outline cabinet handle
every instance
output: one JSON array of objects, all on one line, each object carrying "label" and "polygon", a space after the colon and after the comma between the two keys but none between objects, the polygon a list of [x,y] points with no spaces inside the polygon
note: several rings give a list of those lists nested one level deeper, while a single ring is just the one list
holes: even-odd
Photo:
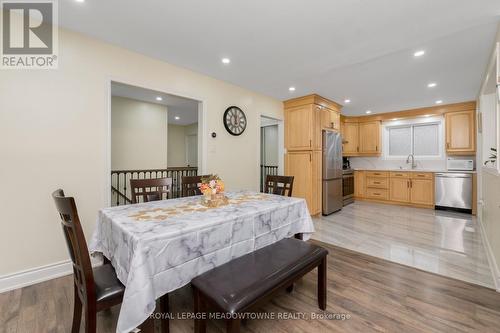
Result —
[{"label": "cabinet handle", "polygon": [[378,151],[378,144],[376,147],[376,151]]},{"label": "cabinet handle", "polygon": [[309,154],[310,162],[312,162],[312,156],[313,155]]},{"label": "cabinet handle", "polygon": [[410,188],[409,179],[407,182],[407,188]]},{"label": "cabinet handle", "polygon": [[373,192],[375,193],[372,194],[376,195],[380,195],[380,193]]},{"label": "cabinet handle", "polygon": [[412,181],[412,180],[410,180],[410,188],[412,188],[412,184],[413,186]]},{"label": "cabinet handle", "polygon": [[310,147],[312,147],[312,140],[310,140]]},{"label": "cabinet handle", "polygon": [[419,174],[419,175],[416,176],[418,177],[425,177],[425,175],[423,175]]},{"label": "cabinet handle", "polygon": [[446,148],[449,149],[450,147],[450,145],[448,141],[446,144]]},{"label": "cabinet handle", "polygon": [[380,184],[380,182],[374,182],[374,184]]},{"label": "cabinet handle", "polygon": [[357,148],[357,152],[359,152],[359,145]]}]

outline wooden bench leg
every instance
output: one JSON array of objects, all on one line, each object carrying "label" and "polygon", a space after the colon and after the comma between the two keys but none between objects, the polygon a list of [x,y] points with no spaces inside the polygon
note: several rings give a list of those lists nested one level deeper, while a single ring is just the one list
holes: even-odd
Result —
[{"label": "wooden bench leg", "polygon": [[296,239],[303,240],[303,235],[302,233],[298,233],[294,235],[295,240]]},{"label": "wooden bench leg", "polygon": [[160,303],[161,323],[161,332],[164,333],[169,333],[169,302],[168,293],[167,293],[160,298]]},{"label": "wooden bench leg", "polygon": [[194,288],[193,292],[194,296],[194,310],[196,317],[194,323],[194,329],[195,333],[205,333],[206,331],[206,306],[201,294],[200,293],[198,289]]},{"label": "wooden bench leg", "polygon": [[240,319],[227,319],[226,324],[227,329],[226,332],[229,333],[239,333],[240,331]]},{"label": "wooden bench leg", "polygon": [[326,309],[327,299],[327,257],[325,256],[318,267],[318,291],[317,289],[318,295],[318,303],[319,307],[322,311]]}]

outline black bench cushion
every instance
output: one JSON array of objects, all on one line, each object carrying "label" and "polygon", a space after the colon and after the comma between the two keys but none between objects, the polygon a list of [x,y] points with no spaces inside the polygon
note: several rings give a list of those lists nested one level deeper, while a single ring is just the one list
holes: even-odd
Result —
[{"label": "black bench cushion", "polygon": [[225,312],[234,313],[242,310],[267,294],[282,283],[288,280],[305,268],[326,256],[329,252],[321,247],[292,238],[282,240],[251,253],[235,259],[225,264],[215,268],[193,279],[191,284],[217,305]]}]

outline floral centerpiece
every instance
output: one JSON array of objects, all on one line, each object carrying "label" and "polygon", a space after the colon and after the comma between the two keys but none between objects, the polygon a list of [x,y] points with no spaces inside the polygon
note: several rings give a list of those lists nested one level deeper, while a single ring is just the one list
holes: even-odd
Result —
[{"label": "floral centerpiece", "polygon": [[200,186],[199,187],[200,191],[202,192],[204,196],[202,200],[202,204],[206,206],[213,207],[217,207],[222,205],[227,204],[228,200],[223,194],[224,190],[224,182],[216,175],[211,175],[206,177],[202,177]]}]

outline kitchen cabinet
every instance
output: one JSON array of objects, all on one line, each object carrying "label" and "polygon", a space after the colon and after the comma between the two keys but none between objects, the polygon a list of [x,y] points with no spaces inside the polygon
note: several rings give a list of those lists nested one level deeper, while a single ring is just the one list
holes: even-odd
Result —
[{"label": "kitchen cabinet", "polygon": [[410,178],[410,203],[418,205],[425,205],[434,206],[434,175],[431,173],[411,173]]},{"label": "kitchen cabinet", "polygon": [[315,123],[318,122],[317,115],[313,107],[309,105],[288,109],[285,113],[286,146],[287,150],[307,150],[317,148],[317,140],[315,140],[314,135]]},{"label": "kitchen cabinet", "polygon": [[312,215],[319,214],[321,211],[321,151],[295,151],[286,153],[285,163],[286,175],[294,176],[293,193],[291,194],[295,197],[300,197],[306,200],[309,211]]},{"label": "kitchen cabinet", "polygon": [[345,122],[342,124],[343,146],[343,156],[377,156],[381,154],[380,135],[380,130],[381,126],[380,121],[372,121],[368,122]]},{"label": "kitchen cabinet", "polygon": [[428,207],[430,208],[434,206],[434,174],[429,172],[403,171],[369,171],[371,170],[361,171],[357,170],[355,173],[355,198],[360,199],[365,199],[382,202],[421,207]]},{"label": "kitchen cabinet", "polygon": [[359,124],[359,150],[361,154],[380,154],[381,150],[380,141],[380,129],[381,125],[379,121],[373,121],[371,122],[364,122]]},{"label": "kitchen cabinet", "polygon": [[323,129],[341,130],[340,129],[340,113],[334,110],[323,107],[321,109],[321,125]]},{"label": "kitchen cabinet", "polygon": [[474,109],[469,111],[450,112],[445,114],[446,142],[446,150],[448,154],[468,154],[475,153],[476,149],[475,134],[475,113]]},{"label": "kitchen cabinet", "polygon": [[343,150],[343,156],[356,156],[359,152],[359,145],[358,141],[359,135],[359,124],[357,123],[345,122],[347,123],[343,123],[342,128]]},{"label": "kitchen cabinet", "polygon": [[334,102],[317,95],[310,95],[293,99],[284,102],[285,126],[285,145],[287,152],[285,159],[285,175],[294,176],[293,197],[301,197],[305,199],[310,213],[314,215],[321,213],[322,201],[322,129],[327,128],[335,130],[340,130],[340,105]]},{"label": "kitchen cabinet", "polygon": [[410,181],[408,177],[390,177],[390,200],[392,201],[406,203],[410,202],[410,198],[409,183]]},{"label": "kitchen cabinet", "polygon": [[354,194],[355,198],[361,198],[365,197],[365,172],[363,171],[354,171]]}]

